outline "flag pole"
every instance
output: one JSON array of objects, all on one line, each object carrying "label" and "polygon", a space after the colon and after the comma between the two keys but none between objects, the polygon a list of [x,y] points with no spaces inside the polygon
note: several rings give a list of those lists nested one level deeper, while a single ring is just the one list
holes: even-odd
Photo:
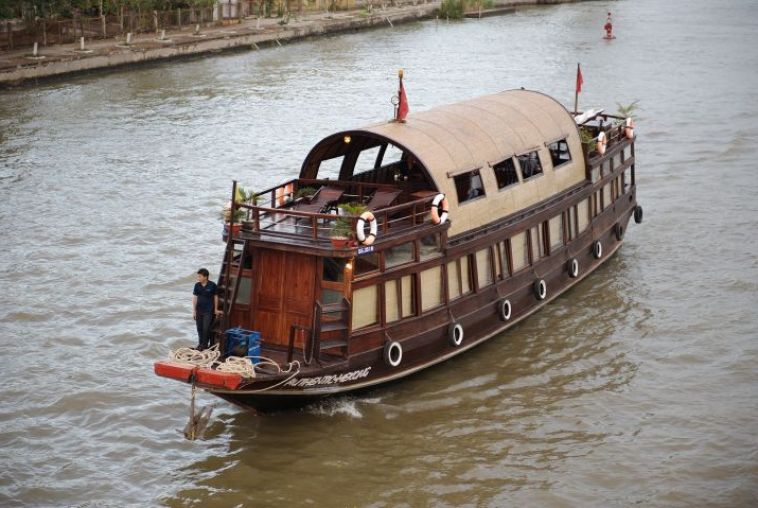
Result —
[{"label": "flag pole", "polygon": [[581,71],[580,70],[580,65],[581,64],[577,63],[577,79],[575,89],[575,94],[574,115],[578,114],[578,96],[581,85],[580,82]]}]

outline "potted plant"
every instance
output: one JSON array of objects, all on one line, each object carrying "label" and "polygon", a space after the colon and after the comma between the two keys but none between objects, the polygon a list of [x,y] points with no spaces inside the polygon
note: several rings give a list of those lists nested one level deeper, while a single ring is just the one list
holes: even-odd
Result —
[{"label": "potted plant", "polygon": [[298,189],[295,194],[295,200],[307,198],[309,202],[317,191],[314,187],[306,186]]},{"label": "potted plant", "polygon": [[335,221],[330,234],[331,243],[334,248],[344,248],[348,246],[350,242],[353,233],[349,217],[343,216],[339,216]]},{"label": "potted plant", "polygon": [[241,228],[241,222],[246,216],[245,212],[243,209],[235,207],[234,214],[232,214],[231,206],[231,202],[227,202],[221,212],[221,217],[224,222],[224,231],[223,236],[225,241],[230,229],[233,236],[236,236],[239,232]]},{"label": "potted plant", "polygon": [[632,116],[633,112],[636,110],[639,101],[636,100],[626,106],[617,102],[617,107],[618,109],[617,114],[624,119],[619,122],[624,125],[624,134],[628,139],[632,139],[633,137],[634,122]]}]

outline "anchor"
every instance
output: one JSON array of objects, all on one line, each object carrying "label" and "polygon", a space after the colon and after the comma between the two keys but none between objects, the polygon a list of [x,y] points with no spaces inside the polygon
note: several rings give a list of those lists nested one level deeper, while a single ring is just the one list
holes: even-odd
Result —
[{"label": "anchor", "polygon": [[196,387],[193,374],[191,396],[189,419],[184,429],[184,434],[187,440],[193,441],[196,439],[202,439],[207,428],[213,409],[213,405],[208,405],[196,413],[195,406]]}]

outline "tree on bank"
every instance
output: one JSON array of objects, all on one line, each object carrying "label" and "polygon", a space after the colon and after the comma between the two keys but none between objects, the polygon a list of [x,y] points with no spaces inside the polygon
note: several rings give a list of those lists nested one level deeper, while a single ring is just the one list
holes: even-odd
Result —
[{"label": "tree on bank", "polygon": [[215,4],[217,0],[185,0],[181,1],[169,0],[1,0],[0,5],[0,18],[23,18],[27,19],[44,18],[73,18],[79,16],[97,16],[115,14],[125,11],[163,11],[178,8],[206,8]]}]

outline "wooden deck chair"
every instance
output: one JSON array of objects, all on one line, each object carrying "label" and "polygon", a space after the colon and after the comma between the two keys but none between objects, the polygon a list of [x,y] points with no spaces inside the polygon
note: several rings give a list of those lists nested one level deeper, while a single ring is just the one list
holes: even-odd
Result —
[{"label": "wooden deck chair", "polygon": [[339,200],[345,191],[341,188],[322,186],[311,200],[309,203],[300,203],[294,207],[294,210],[312,213],[319,213],[324,209],[333,203]]},{"label": "wooden deck chair", "polygon": [[390,206],[402,192],[401,190],[397,189],[383,190],[378,188],[366,204],[368,210],[376,210]]}]

